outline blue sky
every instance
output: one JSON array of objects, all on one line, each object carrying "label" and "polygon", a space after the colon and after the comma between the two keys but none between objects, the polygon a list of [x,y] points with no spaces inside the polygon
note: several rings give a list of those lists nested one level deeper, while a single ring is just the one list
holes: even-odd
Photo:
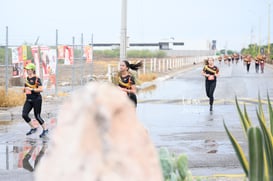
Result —
[{"label": "blue sky", "polygon": [[[225,47],[236,50],[248,45],[251,41],[263,44],[267,44],[268,27],[268,0],[131,0],[127,0],[128,9],[127,16],[127,32],[130,42],[157,42],[174,36],[175,41],[183,41],[185,45],[184,49],[205,49],[208,41],[217,40],[217,48],[221,49]],[[0,44],[5,44],[5,27],[9,26],[9,44],[14,45],[19,45],[24,42],[33,43],[39,35],[39,44],[55,45],[55,32],[57,28],[59,32],[59,42],[65,44],[71,44],[74,35],[77,43],[80,43],[80,37],[82,32],[84,36],[84,43],[90,43],[92,33],[95,43],[106,42],[120,42],[121,4],[122,0],[76,0],[8,0],[1,3]],[[272,0],[271,0],[271,12],[270,17],[273,22],[273,15]],[[272,22],[271,27],[271,36],[273,31]]]}]

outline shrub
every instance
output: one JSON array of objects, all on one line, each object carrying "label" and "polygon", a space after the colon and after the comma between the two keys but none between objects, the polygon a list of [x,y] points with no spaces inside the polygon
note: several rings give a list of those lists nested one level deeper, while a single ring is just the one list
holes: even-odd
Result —
[{"label": "shrub", "polygon": [[4,89],[0,89],[0,107],[10,107],[23,105],[23,104],[25,100],[25,96],[22,91],[22,89],[18,90],[8,90],[8,93],[6,94]]}]

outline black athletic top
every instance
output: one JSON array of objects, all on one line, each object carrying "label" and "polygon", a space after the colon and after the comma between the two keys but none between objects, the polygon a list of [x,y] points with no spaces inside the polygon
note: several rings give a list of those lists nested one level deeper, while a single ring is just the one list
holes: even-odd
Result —
[{"label": "black athletic top", "polygon": [[207,74],[211,75],[212,76],[206,77],[206,80],[211,81],[216,81],[216,78],[215,73],[216,75],[219,71],[218,67],[215,66],[211,67],[207,65],[203,68],[203,71]]},{"label": "black athletic top", "polygon": [[119,83],[118,85],[122,88],[132,89],[130,88],[132,87],[130,86],[135,85],[135,80],[134,76],[130,75],[128,75],[124,77],[120,76],[119,77]]},{"label": "black athletic top", "polygon": [[[42,85],[41,79],[38,77],[35,76],[31,78],[27,77],[25,84],[25,87],[30,87],[31,89],[35,89]],[[30,93],[26,93],[26,98],[29,99],[34,99],[41,96],[40,92],[36,92],[32,91]]]}]

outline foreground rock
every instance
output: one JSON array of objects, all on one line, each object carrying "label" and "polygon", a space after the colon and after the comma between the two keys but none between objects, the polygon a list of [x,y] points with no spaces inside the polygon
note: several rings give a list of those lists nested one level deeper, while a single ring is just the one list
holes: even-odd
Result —
[{"label": "foreground rock", "polygon": [[126,95],[124,95],[117,88],[105,83],[92,83],[72,94],[68,101],[63,104],[58,119],[58,124],[51,137],[51,148],[47,156],[43,158],[38,166],[35,177],[37,181],[58,181],[62,180],[69,181],[76,181],[74,180],[86,181],[159,181],[163,180],[159,161],[156,150],[151,141],[146,130],[137,119],[134,105],[129,100]]}]

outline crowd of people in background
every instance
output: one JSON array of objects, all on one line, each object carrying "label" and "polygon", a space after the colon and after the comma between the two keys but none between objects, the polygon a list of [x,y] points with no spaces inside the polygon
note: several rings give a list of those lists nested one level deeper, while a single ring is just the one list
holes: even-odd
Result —
[{"label": "crowd of people in background", "polygon": [[243,61],[243,62],[246,67],[246,71],[249,72],[251,64],[253,61],[255,64],[255,72],[258,73],[264,73],[264,67],[266,60],[267,57],[264,55],[258,55],[254,57],[255,56],[247,55],[240,55],[236,53],[235,53],[231,55],[218,56],[218,60],[220,64],[224,61],[224,63],[230,66],[230,65],[236,63],[237,65],[240,60]]}]

